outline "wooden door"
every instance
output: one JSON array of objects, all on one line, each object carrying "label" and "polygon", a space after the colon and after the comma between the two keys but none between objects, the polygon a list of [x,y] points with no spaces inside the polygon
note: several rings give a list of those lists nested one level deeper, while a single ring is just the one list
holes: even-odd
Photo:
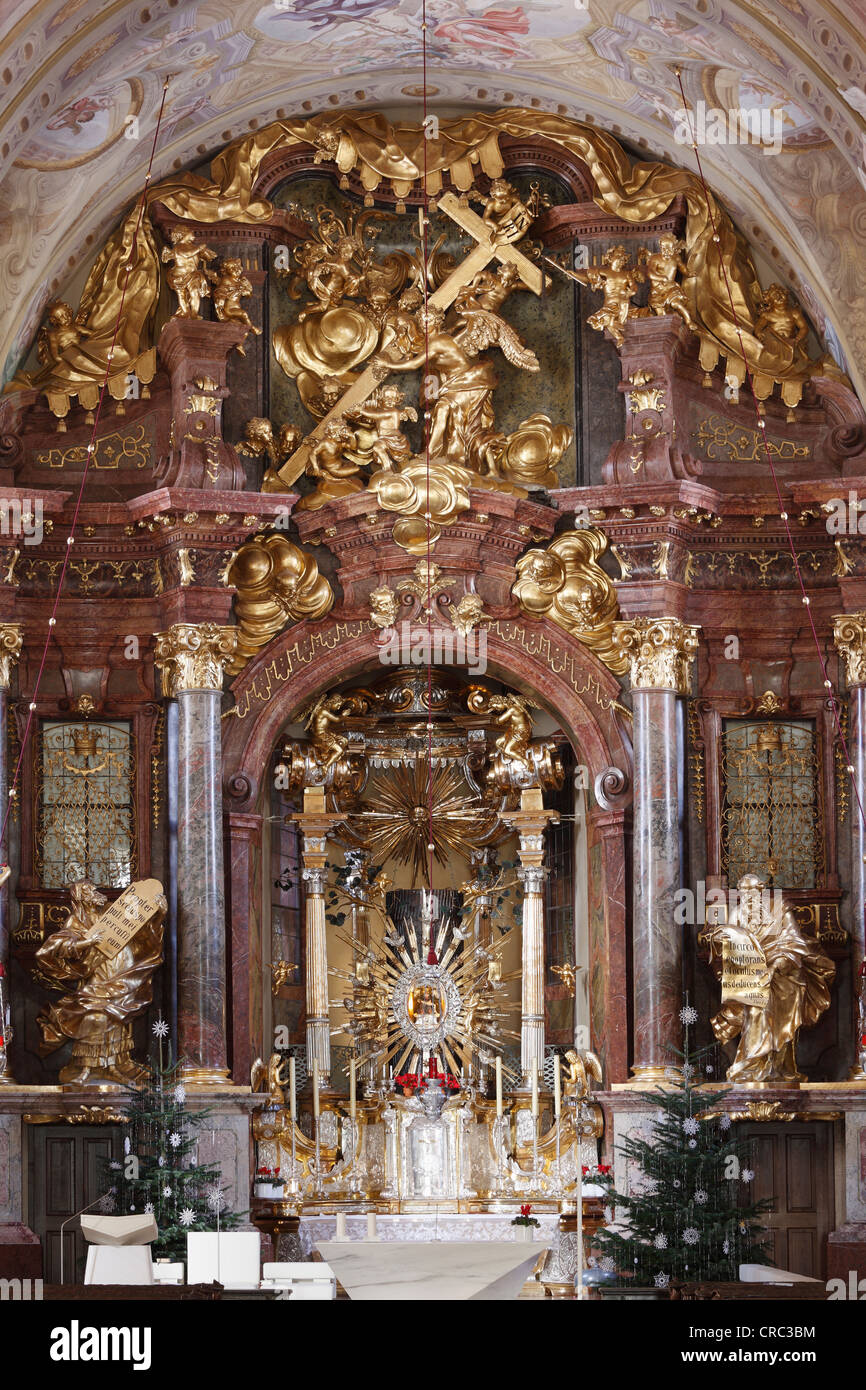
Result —
[{"label": "wooden door", "polygon": [[748,1140],[753,1149],[749,1165],[756,1174],[750,1189],[753,1199],[769,1198],[775,1206],[767,1221],[770,1230],[768,1252],[771,1263],[777,1267],[818,1279],[826,1279],[826,1245],[828,1234],[835,1226],[833,1127],[829,1122],[807,1122],[742,1124],[737,1126],[739,1136]]},{"label": "wooden door", "polygon": [[[121,1133],[119,1126],[90,1126],[81,1129],[61,1124],[28,1127],[29,1225],[42,1241],[44,1282],[61,1283],[61,1227],[68,1218],[97,1200],[108,1187],[103,1171],[106,1161],[120,1160],[122,1152]],[[83,1283],[87,1245],[81,1234],[79,1220],[72,1220],[63,1231],[63,1283]]]}]

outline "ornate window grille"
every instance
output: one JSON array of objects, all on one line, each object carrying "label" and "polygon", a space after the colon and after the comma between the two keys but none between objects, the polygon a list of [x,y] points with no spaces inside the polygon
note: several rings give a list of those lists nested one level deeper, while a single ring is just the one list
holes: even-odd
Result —
[{"label": "ornate window grille", "polygon": [[36,749],[36,871],[43,888],[58,889],[85,876],[101,888],[124,888],[132,882],[136,865],[136,846],[134,804],[135,758],[130,725],[126,722],[65,722],[43,721]]},{"label": "ornate window grille", "polygon": [[759,874],[771,886],[800,891],[821,886],[824,864],[824,835],[818,738],[812,721],[763,721],[725,720],[721,743],[723,798],[721,823],[722,866],[731,887],[746,873]]}]

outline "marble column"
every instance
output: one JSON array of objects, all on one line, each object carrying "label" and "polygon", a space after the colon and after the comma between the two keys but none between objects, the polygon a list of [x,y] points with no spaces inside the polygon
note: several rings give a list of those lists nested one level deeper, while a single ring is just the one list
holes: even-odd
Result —
[{"label": "marble column", "polygon": [[[22,628],[18,623],[0,623],[0,821],[5,827],[0,846],[0,865],[5,866],[9,864],[9,822],[11,815],[9,796],[10,770],[8,766],[8,697],[13,667],[20,654],[22,646]],[[0,886],[0,962],[5,978],[5,997],[7,1005],[11,1008],[9,993],[9,874]],[[7,1043],[5,1068],[0,1074],[0,1083],[14,1084]],[[0,1034],[6,1038],[6,1020],[0,1017]]]},{"label": "marble column", "polygon": [[502,819],[517,831],[520,866],[517,872],[523,886],[521,1029],[521,1059],[522,1087],[531,1088],[533,1070],[543,1071],[545,1038],[544,978],[545,958],[543,886],[547,871],[543,864],[544,848],[544,830],[548,824],[558,822],[558,813],[544,809],[541,790],[531,789],[522,792],[520,811],[505,814]]},{"label": "marble column", "polygon": [[[849,767],[856,789],[856,796],[852,796],[850,811],[851,840],[850,927],[854,984],[854,1037],[860,1038],[858,987],[866,990],[866,984],[860,982],[858,973],[866,955],[866,823],[860,809],[866,814],[866,610],[848,615],[834,617],[834,642],[843,660],[848,690],[848,731],[846,739],[850,760]],[[866,1080],[866,1047],[858,1045],[855,1063],[849,1075],[850,1080]]]},{"label": "marble column", "polygon": [[697,650],[699,629],[670,617],[642,617],[615,625],[615,642],[629,657],[634,717],[633,910],[634,1078],[644,1085],[663,1079],[666,1068],[676,1063],[670,1048],[680,1047],[682,1035],[679,1013],[683,1005],[682,928],[675,923],[675,894],[681,886],[680,771],[686,752],[679,742],[678,697],[688,693],[691,662]]},{"label": "marble column", "polygon": [[195,1084],[218,1084],[228,1080],[226,1012],[226,937],[222,821],[220,704],[224,669],[235,649],[237,629],[210,624],[177,623],[157,636],[155,660],[162,673],[164,695],[177,700],[178,716],[177,759],[177,931],[178,1054],[186,1081]]},{"label": "marble column", "polygon": [[324,892],[325,888],[328,834],[344,819],[343,815],[326,812],[324,790],[317,787],[304,790],[304,811],[292,818],[302,831],[301,851],[302,875],[306,888],[305,935],[306,947],[306,1024],[307,1070],[311,1083],[314,1058],[318,1064],[319,1090],[330,1088],[330,1023],[328,987],[327,941]]}]

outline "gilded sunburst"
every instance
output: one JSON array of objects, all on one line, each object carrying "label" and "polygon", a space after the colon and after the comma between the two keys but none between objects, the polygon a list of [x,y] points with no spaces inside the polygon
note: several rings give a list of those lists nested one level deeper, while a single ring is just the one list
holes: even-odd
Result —
[{"label": "gilded sunburst", "polygon": [[[430,884],[430,853],[427,845],[433,843],[433,855],[439,863],[446,864],[450,850],[467,857],[473,848],[487,840],[497,828],[497,815],[481,805],[469,789],[460,771],[452,765],[436,766],[431,770],[426,760],[419,760],[388,775],[380,775],[372,781],[364,809],[355,819],[365,845],[381,863],[389,859],[411,866],[414,882]],[[430,813],[432,801],[432,828]]]}]

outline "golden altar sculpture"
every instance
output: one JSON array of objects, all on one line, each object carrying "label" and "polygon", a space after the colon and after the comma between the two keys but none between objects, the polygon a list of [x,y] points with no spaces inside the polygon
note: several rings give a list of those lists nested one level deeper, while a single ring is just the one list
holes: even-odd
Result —
[{"label": "golden altar sculpture", "polygon": [[163,920],[168,907],[164,897],[159,898],[157,910],[114,955],[106,955],[97,943],[102,939],[98,921],[108,901],[88,880],[70,885],[71,911],[64,925],[44,942],[35,955],[43,975],[59,989],[75,986],[74,991],[48,1007],[36,1018],[42,1034],[40,1054],[47,1054],[72,1040],[72,1059],[59,1073],[62,1085],[104,1081],[134,1083],[143,1071],[132,1059],[132,1020],[151,1004],[153,974],[162,961]]},{"label": "golden altar sculpture", "polygon": [[815,1023],[830,1005],[830,988],[836,967],[815,942],[806,940],[791,911],[780,902],[771,903],[765,882],[755,875],[744,875],[738,883],[739,903],[726,924],[709,927],[703,936],[713,954],[731,953],[731,945],[743,943],[743,989],[734,989],[711,1022],[717,1039],[724,1044],[740,1034],[736,1056],[727,1073],[728,1081],[738,1084],[795,1084],[806,1079],[797,1069],[795,1050],[798,1031]]}]

